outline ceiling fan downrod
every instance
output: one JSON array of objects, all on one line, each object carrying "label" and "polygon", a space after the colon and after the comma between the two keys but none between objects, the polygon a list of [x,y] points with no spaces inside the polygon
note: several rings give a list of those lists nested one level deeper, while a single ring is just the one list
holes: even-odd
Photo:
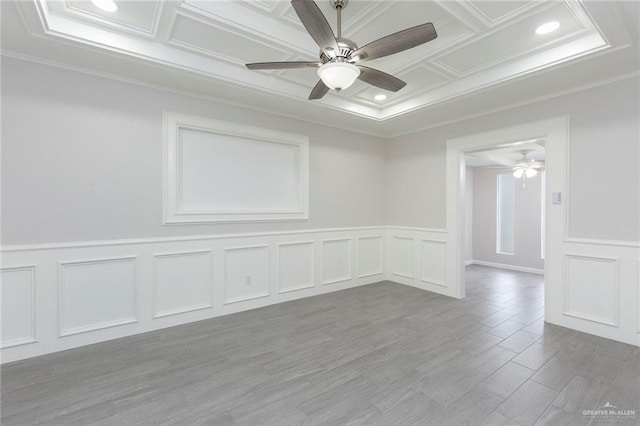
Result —
[{"label": "ceiling fan downrod", "polygon": [[339,40],[342,36],[341,21],[341,14],[342,10],[347,6],[348,0],[330,0],[330,2],[333,8],[336,9],[337,13],[337,37]]}]

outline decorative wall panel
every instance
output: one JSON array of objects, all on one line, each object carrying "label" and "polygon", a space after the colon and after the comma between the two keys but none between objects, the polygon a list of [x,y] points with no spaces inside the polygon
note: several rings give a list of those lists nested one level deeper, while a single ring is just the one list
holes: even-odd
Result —
[{"label": "decorative wall panel", "polygon": [[59,263],[59,335],[64,336],[137,322],[136,286],[137,280],[137,256],[125,257],[71,261],[63,261]]},{"label": "decorative wall panel", "polygon": [[213,275],[212,254],[210,250],[203,251],[170,253],[154,255],[154,285],[153,290],[154,318],[162,317],[212,307]]}]

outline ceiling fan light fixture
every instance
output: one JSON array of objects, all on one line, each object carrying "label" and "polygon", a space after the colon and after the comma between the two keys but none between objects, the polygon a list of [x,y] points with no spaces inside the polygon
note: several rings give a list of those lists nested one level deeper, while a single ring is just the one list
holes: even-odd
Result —
[{"label": "ceiling fan light fixture", "polygon": [[558,21],[551,21],[538,26],[535,31],[537,35],[542,35],[552,33],[558,29],[560,25]]},{"label": "ceiling fan light fixture", "polygon": [[97,7],[102,10],[109,12],[115,12],[118,10],[118,6],[114,0],[91,0],[92,3]]},{"label": "ceiling fan light fixture", "polygon": [[531,178],[537,175],[538,171],[536,169],[532,168],[528,168],[525,170],[525,174],[527,178]]},{"label": "ceiling fan light fixture", "polygon": [[524,174],[525,170],[521,168],[517,168],[513,173],[513,176],[518,179],[522,178],[522,177]]},{"label": "ceiling fan light fixture", "polygon": [[330,62],[322,65],[318,70],[318,75],[324,84],[331,89],[337,91],[343,90],[351,86],[360,75],[360,69],[355,65],[345,62]]}]

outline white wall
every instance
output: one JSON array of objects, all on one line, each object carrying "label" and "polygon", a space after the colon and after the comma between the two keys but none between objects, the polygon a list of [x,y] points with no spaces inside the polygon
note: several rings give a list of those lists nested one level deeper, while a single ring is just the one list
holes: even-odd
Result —
[{"label": "white wall", "polygon": [[522,179],[515,179],[514,196],[514,254],[508,254],[496,253],[496,241],[497,175],[504,173],[510,173],[510,170],[489,168],[474,168],[473,223],[473,253],[475,261],[514,266],[541,271],[544,269],[544,262],[541,256],[541,182],[540,173],[534,177],[526,179],[526,188],[522,184]]},{"label": "white wall", "polygon": [[[2,68],[2,201],[1,333],[2,363],[262,306],[380,281],[385,278],[385,194],[386,140],[142,86],[3,57]],[[301,135],[309,136],[309,220],[274,222],[162,226],[163,138],[163,110]]]},{"label": "white wall", "polygon": [[[7,58],[2,58],[2,244],[15,244],[211,234],[382,225],[384,221],[386,147],[383,139],[341,130],[140,86]],[[310,180],[310,212],[308,221],[298,222],[162,226],[162,109],[180,113],[206,117],[309,136]]]},{"label": "white wall", "polygon": [[[456,295],[447,278],[446,185],[446,138],[560,114],[571,113],[571,143],[569,159],[569,237],[638,241],[638,128],[637,81],[626,81],[398,138],[390,141],[168,92],[59,69],[3,58],[2,81],[2,358],[4,362],[326,292],[388,279],[447,295]],[[162,111],[166,110],[307,135],[310,139],[310,220],[298,222],[162,226]],[[639,257],[626,247],[594,249],[590,246],[567,254],[568,315],[576,319],[588,317],[604,327],[626,327],[619,340],[629,341],[629,324],[640,330],[637,313]],[[601,278],[610,291],[604,303],[592,303],[601,288],[591,282],[584,289],[581,277]],[[635,317],[629,308],[620,315],[617,300],[632,304],[628,294],[635,294]],[[95,298],[101,291],[109,297]],[[627,289],[618,296],[617,287]]]},{"label": "white wall", "polygon": [[638,241],[640,237],[640,179],[637,165],[640,154],[638,122],[639,111],[638,98],[638,78],[613,83],[539,102],[395,138],[388,143],[387,220],[388,224],[442,229],[446,228],[446,192],[445,188],[446,170],[445,156],[447,139],[570,113],[570,136],[568,182],[569,188],[565,198],[569,208],[568,231],[570,237],[626,241]]},{"label": "white wall", "polygon": [[[455,198],[447,199],[447,178],[458,174],[457,167],[447,171],[447,163],[459,164],[453,147],[447,161],[447,141],[476,141],[490,134],[499,134],[508,142],[517,129],[540,129],[542,125],[552,126],[555,144],[566,152],[554,149],[554,191],[562,190],[562,205],[551,206],[555,220],[546,224],[554,238],[547,247],[546,269],[552,271],[553,280],[546,280],[545,320],[569,328],[640,346],[640,169],[637,165],[640,159],[639,80],[635,77],[546,100],[422,131],[392,139],[388,145],[387,216],[391,236],[399,236],[402,229],[406,252],[409,240],[416,244],[428,233],[438,232],[449,253],[447,278],[441,284],[441,293],[461,297],[453,287],[462,269],[452,262],[458,258],[458,248],[465,241],[458,241],[457,222],[446,224],[447,207],[459,203]],[[421,284],[415,275],[407,284],[436,291]],[[389,244],[390,256],[402,251]],[[561,124],[566,119],[569,125],[566,131]],[[547,192],[547,204],[552,195]]]}]

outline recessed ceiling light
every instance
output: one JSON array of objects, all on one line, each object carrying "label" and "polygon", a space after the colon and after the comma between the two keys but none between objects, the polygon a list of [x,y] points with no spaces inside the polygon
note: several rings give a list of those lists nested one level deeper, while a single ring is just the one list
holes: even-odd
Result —
[{"label": "recessed ceiling light", "polygon": [[541,25],[535,30],[536,34],[541,35],[550,33],[556,31],[559,27],[560,26],[559,22],[555,21],[550,21],[552,22],[548,22]]},{"label": "recessed ceiling light", "polygon": [[382,94],[378,94],[374,96],[374,99],[377,101],[382,101],[386,100],[387,96],[388,95]]},{"label": "recessed ceiling light", "polygon": [[110,12],[115,12],[118,10],[118,6],[114,0],[91,0],[92,3],[97,7],[105,11]]}]

